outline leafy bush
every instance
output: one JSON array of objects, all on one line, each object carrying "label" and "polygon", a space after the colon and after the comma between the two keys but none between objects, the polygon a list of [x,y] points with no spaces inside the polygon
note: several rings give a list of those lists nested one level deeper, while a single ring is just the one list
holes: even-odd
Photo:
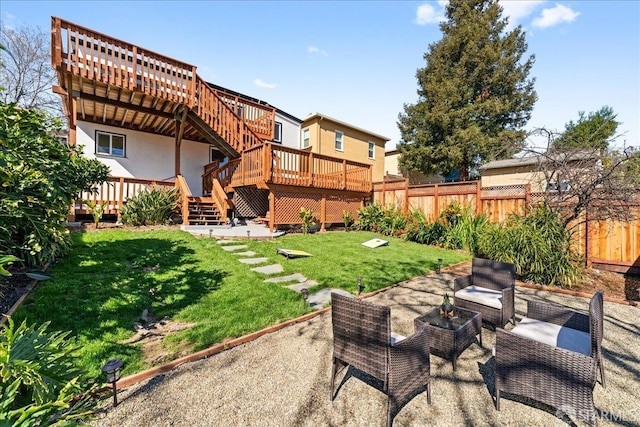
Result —
[{"label": "leafy bush", "polygon": [[491,224],[480,237],[478,241],[478,250],[481,256],[499,261],[514,263],[517,273],[525,280],[546,285],[559,285],[565,287],[569,287],[580,279],[581,273],[581,256],[571,249],[571,234],[563,227],[561,219],[548,205],[542,204],[522,214],[511,214],[503,224]]},{"label": "leafy bush", "polygon": [[314,218],[314,213],[312,208],[307,209],[300,206],[299,215],[303,222],[302,228],[303,234],[307,234],[310,228],[316,224]]},{"label": "leafy bush", "polygon": [[128,199],[121,212],[123,224],[135,226],[148,225],[165,225],[171,223],[173,215],[179,203],[180,196],[176,188],[168,189],[155,186],[150,191],[142,191],[132,198]]},{"label": "leafy bush", "polygon": [[10,317],[0,332],[0,409],[0,425],[26,426],[55,425],[64,422],[88,417],[92,412],[93,402],[87,394],[72,405],[74,398],[82,391],[81,382],[84,371],[78,367],[77,360],[73,354],[78,348],[68,337],[71,332],[47,332],[48,321],[37,328],[28,326],[24,320],[17,328]]},{"label": "leafy bush", "polygon": [[81,190],[90,190],[92,183],[104,183],[109,177],[109,168],[97,160],[81,157],[76,148],[59,142],[52,134],[60,128],[60,123],[41,111],[22,109],[13,104],[0,103],[0,198],[0,253],[11,254],[20,258],[29,266],[42,265],[66,253],[69,247],[68,231],[65,226],[66,218],[71,203]]},{"label": "leafy bush", "polygon": [[445,209],[433,223],[429,223],[427,219],[422,212],[417,210],[410,214],[405,239],[419,243],[442,246],[447,249],[464,249],[473,254],[477,253],[477,243],[478,237],[488,223],[488,219],[485,214],[475,215],[470,207],[462,208],[459,204],[454,202]]},{"label": "leafy bush", "polygon": [[372,231],[389,236],[398,236],[404,234],[409,221],[409,217],[395,206],[388,207],[386,208],[376,203],[362,207],[358,211],[358,221],[354,224],[355,228],[365,231]]}]

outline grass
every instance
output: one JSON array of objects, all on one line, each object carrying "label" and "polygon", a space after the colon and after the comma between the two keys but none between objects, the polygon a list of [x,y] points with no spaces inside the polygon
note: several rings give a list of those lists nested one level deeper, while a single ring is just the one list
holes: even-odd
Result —
[{"label": "grass", "polygon": [[[195,351],[303,314],[312,310],[304,306],[300,295],[286,288],[286,283],[263,283],[265,276],[249,270],[255,266],[239,263],[237,255],[224,251],[215,239],[196,238],[185,232],[164,230],[148,231],[103,230],[98,232],[73,233],[74,246],[70,254],[51,269],[52,279],[41,283],[13,317],[18,321],[27,318],[29,322],[40,323],[51,320],[51,330],[71,330],[81,345],[81,362],[93,377],[100,376],[100,367],[106,360],[116,357],[125,361],[124,375],[147,369],[140,345],[122,343],[134,334],[133,323],[139,320],[143,310],[151,305],[154,315],[159,318],[164,316],[196,324],[192,328],[170,335],[164,344],[173,354],[184,348]],[[392,238],[388,246],[372,249],[361,246],[361,242],[380,236],[364,232],[333,232],[324,234],[289,235],[270,241],[242,241],[258,256],[269,258],[268,263],[278,262],[284,267],[284,274],[301,273],[319,284],[309,291],[330,287],[341,288],[356,294],[357,290],[356,277],[361,276],[367,293],[435,270],[438,258],[442,258],[444,266],[468,259],[467,255]],[[308,258],[287,259],[276,253],[276,248],[300,249],[315,255]]]}]

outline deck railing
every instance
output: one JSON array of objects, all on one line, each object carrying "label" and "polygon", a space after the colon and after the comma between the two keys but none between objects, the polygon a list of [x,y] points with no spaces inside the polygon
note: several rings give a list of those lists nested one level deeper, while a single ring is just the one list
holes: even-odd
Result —
[{"label": "deck railing", "polygon": [[239,153],[248,148],[261,144],[263,140],[272,140],[275,115],[275,108],[247,100],[223,98],[201,78],[196,74],[196,67],[61,19],[53,17],[52,22],[52,66],[60,72],[71,74],[85,79],[134,91],[142,92],[158,98],[188,106],[193,109],[201,119]]},{"label": "deck railing", "polygon": [[229,185],[234,186],[254,185],[262,182],[275,184],[328,189],[345,190],[357,192],[370,192],[372,183],[372,173],[370,165],[307,152],[270,143],[266,143],[245,151],[241,159],[237,159],[218,169],[206,169],[202,179],[205,184],[205,193],[210,190],[210,183],[216,178],[224,188]]},{"label": "deck railing", "polygon": [[173,188],[176,184],[172,181],[165,181],[118,177],[110,177],[108,181],[98,186],[96,192],[82,192],[74,203],[74,207],[75,213],[80,214],[88,213],[88,208],[85,202],[87,200],[96,203],[107,202],[103,214],[119,214],[122,208],[128,199],[135,196],[143,191],[148,191],[155,187],[168,188]]}]

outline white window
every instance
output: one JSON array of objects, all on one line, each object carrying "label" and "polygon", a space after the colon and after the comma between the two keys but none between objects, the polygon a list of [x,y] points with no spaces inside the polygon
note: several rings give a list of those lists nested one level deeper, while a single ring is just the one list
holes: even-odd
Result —
[{"label": "white window", "polygon": [[100,131],[96,131],[96,154],[100,154],[121,157],[125,157],[125,135],[111,133]]},{"label": "white window", "polygon": [[343,151],[343,133],[339,131],[336,131],[335,134],[335,150],[338,151]]},{"label": "white window", "polygon": [[370,141],[368,143],[368,158],[371,159],[375,159],[375,143]]},{"label": "white window", "polygon": [[308,128],[304,129],[303,130],[303,135],[302,148],[308,148],[310,145],[310,133]]},{"label": "white window", "polygon": [[282,143],[282,123],[278,122],[275,122],[274,131],[274,136],[273,141],[276,142]]}]

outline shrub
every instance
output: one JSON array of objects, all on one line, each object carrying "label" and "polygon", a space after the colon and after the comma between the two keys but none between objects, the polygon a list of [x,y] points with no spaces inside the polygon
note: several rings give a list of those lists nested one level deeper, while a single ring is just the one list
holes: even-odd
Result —
[{"label": "shrub", "polygon": [[358,219],[355,224],[356,228],[363,231],[372,231],[376,232],[379,231],[381,221],[384,216],[384,210],[382,206],[376,203],[375,203],[364,206],[358,210]]},{"label": "shrub", "polygon": [[81,392],[81,381],[84,371],[78,367],[77,359],[73,354],[78,348],[68,337],[71,332],[47,332],[48,322],[38,327],[28,326],[24,320],[18,328],[10,317],[0,332],[0,387],[0,425],[27,426],[54,425],[61,422],[85,418],[91,414],[94,404],[88,393],[73,405],[74,398]]},{"label": "shrub", "polygon": [[132,198],[128,199],[121,212],[121,219],[123,224],[132,226],[151,225],[163,225],[170,224],[175,211],[178,206],[180,198],[179,194],[176,188],[168,189],[155,186],[150,190],[141,192]]},{"label": "shrub", "polygon": [[315,226],[314,213],[312,208],[307,209],[300,206],[299,215],[303,222],[302,226],[303,234],[308,234],[310,227]]},{"label": "shrub", "polygon": [[76,148],[59,142],[51,133],[60,129],[60,124],[45,113],[37,110],[22,109],[13,104],[0,103],[0,188],[0,253],[12,254],[23,260],[28,267],[41,265],[67,253],[70,244],[65,223],[70,204],[81,190],[90,190],[92,184],[105,182],[109,175],[109,168],[95,159],[88,159],[79,155]]},{"label": "shrub", "polygon": [[563,227],[561,219],[548,205],[542,204],[531,209],[523,214],[511,214],[503,224],[493,224],[487,227],[478,241],[478,251],[481,256],[499,261],[514,263],[517,272],[524,280],[546,285],[559,285],[565,287],[569,287],[578,281],[581,275],[581,256],[571,249],[571,234]]}]

